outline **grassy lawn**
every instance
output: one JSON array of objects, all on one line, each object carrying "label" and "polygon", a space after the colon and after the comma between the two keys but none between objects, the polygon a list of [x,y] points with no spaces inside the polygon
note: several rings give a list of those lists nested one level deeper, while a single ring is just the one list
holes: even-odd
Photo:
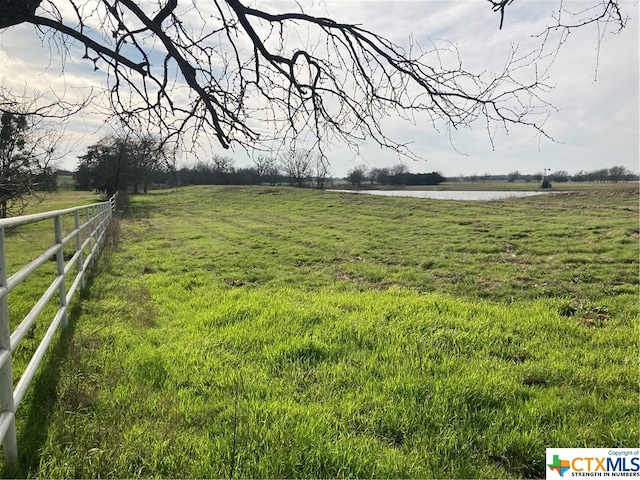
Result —
[{"label": "grassy lawn", "polygon": [[529,478],[545,476],[545,447],[636,447],[640,433],[638,409],[638,185],[627,185],[492,202],[462,202],[359,195],[269,187],[193,187],[135,197],[127,216],[120,221],[120,246],[103,264],[87,295],[76,303],[69,327],[56,342],[18,414],[20,465],[3,469],[3,476],[62,477],[227,477]]}]

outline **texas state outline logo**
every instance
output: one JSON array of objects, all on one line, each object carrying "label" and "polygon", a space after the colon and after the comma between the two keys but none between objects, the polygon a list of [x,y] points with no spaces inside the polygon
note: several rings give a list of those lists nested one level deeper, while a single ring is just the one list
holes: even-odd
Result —
[{"label": "texas state outline logo", "polygon": [[561,477],[563,477],[566,471],[570,470],[570,461],[561,459],[559,455],[553,455],[553,463],[547,464],[548,470],[556,470]]}]

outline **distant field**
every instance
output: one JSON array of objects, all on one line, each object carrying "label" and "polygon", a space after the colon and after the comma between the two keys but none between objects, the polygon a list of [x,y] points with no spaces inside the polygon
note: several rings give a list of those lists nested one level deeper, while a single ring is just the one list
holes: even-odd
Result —
[{"label": "distant field", "polygon": [[74,179],[72,175],[58,175],[57,179],[57,183],[58,189],[65,190],[71,190],[75,188],[75,183]]},{"label": "distant field", "polygon": [[75,310],[69,329],[58,341],[17,416],[21,466],[4,469],[3,476],[60,477],[243,477],[528,478],[545,476],[545,447],[636,447],[640,432],[638,382],[638,192],[636,183],[497,202],[465,202],[365,196],[276,187],[191,187],[136,196],[120,224],[120,243]]}]

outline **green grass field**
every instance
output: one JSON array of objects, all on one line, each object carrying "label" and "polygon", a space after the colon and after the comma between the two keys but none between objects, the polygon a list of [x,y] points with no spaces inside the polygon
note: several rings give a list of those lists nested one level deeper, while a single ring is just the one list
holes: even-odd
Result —
[{"label": "green grass field", "polygon": [[492,202],[463,202],[381,197],[268,187],[191,187],[134,197],[129,212],[121,219],[118,249],[107,257],[85,296],[76,303],[68,330],[58,338],[18,413],[20,465],[4,466],[3,476],[98,478],[105,477],[297,478],[302,477],[527,478],[544,476],[546,447],[637,447],[640,433],[638,381],[638,185],[620,185],[551,195]]}]

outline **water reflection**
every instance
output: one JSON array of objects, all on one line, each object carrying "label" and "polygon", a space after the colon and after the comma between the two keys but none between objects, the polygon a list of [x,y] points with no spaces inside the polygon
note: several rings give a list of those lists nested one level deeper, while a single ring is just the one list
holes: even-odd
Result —
[{"label": "water reflection", "polygon": [[444,200],[484,201],[499,200],[514,198],[519,198],[552,193],[553,192],[531,191],[436,191],[400,190],[349,190],[331,189],[332,192],[356,193],[387,196],[396,196],[418,198],[424,198]]}]

